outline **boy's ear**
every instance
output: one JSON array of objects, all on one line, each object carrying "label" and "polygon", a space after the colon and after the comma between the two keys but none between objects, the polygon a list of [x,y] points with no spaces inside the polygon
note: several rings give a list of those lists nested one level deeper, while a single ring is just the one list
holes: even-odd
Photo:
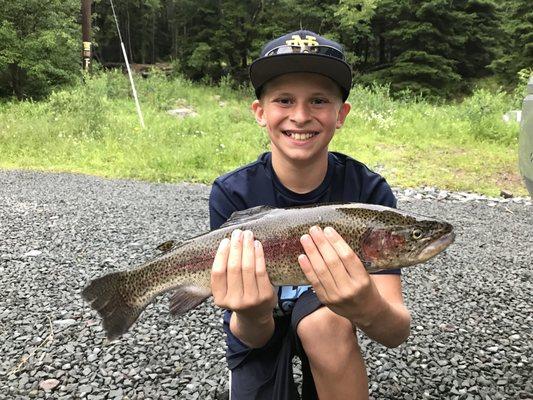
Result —
[{"label": "boy's ear", "polygon": [[261,127],[265,127],[266,125],[266,119],[264,115],[264,108],[263,108],[261,103],[259,100],[255,100],[252,104],[251,107],[257,122]]},{"label": "boy's ear", "polygon": [[336,129],[338,129],[342,127],[347,116],[351,109],[351,104],[347,102],[344,102],[341,106],[341,107],[338,114],[336,125]]}]

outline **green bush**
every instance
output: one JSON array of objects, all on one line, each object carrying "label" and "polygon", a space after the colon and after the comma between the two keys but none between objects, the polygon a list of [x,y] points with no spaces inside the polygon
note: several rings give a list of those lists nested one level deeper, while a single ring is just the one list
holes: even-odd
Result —
[{"label": "green bush", "polygon": [[472,96],[466,98],[458,105],[456,115],[469,123],[470,129],[470,134],[477,139],[493,141],[505,144],[510,144],[517,141],[518,133],[517,125],[512,123],[508,124],[503,121],[503,115],[512,109],[512,97],[502,91],[490,92],[484,89],[474,90]]}]

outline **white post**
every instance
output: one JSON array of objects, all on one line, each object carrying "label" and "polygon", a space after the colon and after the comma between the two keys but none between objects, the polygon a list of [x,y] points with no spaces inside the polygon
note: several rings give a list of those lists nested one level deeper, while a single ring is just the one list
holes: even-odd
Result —
[{"label": "white post", "polygon": [[121,46],[124,57],[131,86],[136,106],[136,108],[140,121],[141,125],[144,130],[145,127],[143,117],[138,99],[138,98],[137,94],[132,75],[131,69],[129,64],[125,47],[123,42],[121,42]]}]

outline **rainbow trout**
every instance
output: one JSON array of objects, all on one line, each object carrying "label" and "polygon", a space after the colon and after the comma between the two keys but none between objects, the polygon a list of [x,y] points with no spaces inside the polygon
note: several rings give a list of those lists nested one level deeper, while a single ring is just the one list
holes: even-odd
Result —
[{"label": "rainbow trout", "polygon": [[454,239],[453,227],[447,223],[411,214],[387,207],[365,204],[349,203],[280,209],[263,206],[233,213],[229,220],[218,229],[196,237],[172,247],[165,253],[133,270],[114,272],[94,280],[83,290],[82,295],[101,316],[108,339],[113,340],[127,331],[145,308],[156,296],[170,290],[176,290],[170,301],[170,312],[178,316],[197,306],[211,295],[210,282],[210,270],[220,241],[231,236],[234,229],[250,230],[263,245],[268,273],[273,286],[309,284],[297,262],[298,255],[304,252],[299,240],[314,224],[322,227],[331,226],[340,234],[357,254],[368,272],[405,267],[424,262],[444,250]]}]

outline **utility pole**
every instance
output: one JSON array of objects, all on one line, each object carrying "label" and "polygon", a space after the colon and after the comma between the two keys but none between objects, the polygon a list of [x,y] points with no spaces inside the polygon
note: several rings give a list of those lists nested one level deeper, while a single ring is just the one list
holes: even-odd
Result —
[{"label": "utility pole", "polygon": [[81,0],[81,6],[82,28],[82,42],[83,46],[82,55],[82,67],[85,72],[90,72],[91,56],[91,41],[90,37],[91,25],[91,6],[92,0]]}]

